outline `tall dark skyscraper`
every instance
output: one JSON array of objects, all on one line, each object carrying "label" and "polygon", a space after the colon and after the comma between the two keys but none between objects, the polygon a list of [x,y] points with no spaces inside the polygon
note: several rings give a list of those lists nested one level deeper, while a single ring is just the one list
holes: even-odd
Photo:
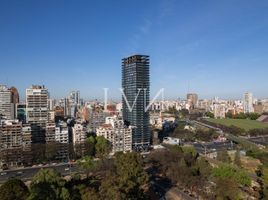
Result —
[{"label": "tall dark skyscraper", "polygon": [[122,59],[122,88],[126,97],[122,99],[123,105],[123,118],[126,125],[134,126],[132,138],[133,144],[133,149],[138,151],[141,150],[145,150],[149,147],[150,143],[149,117],[149,112],[144,109],[149,105],[150,97],[150,91],[149,68],[149,56],[143,55],[135,55]]}]

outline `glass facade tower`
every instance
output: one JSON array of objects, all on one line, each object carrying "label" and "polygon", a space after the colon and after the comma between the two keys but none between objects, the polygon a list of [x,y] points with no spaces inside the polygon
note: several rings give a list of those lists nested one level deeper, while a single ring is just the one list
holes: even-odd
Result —
[{"label": "glass facade tower", "polygon": [[147,150],[150,144],[149,114],[146,108],[149,104],[150,98],[150,91],[149,68],[149,56],[143,55],[134,55],[129,57],[122,59],[122,88],[125,95],[122,100],[123,104],[123,117],[125,125],[133,127],[132,141],[133,145],[133,150],[140,151]]}]

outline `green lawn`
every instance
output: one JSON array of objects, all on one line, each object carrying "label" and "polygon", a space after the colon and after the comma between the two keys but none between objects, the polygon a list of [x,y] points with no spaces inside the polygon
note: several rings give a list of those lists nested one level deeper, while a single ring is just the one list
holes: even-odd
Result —
[{"label": "green lawn", "polygon": [[206,120],[214,123],[221,124],[226,126],[230,126],[232,125],[245,129],[247,131],[253,129],[255,129],[268,128],[268,123],[263,123],[258,121],[245,119],[208,119]]}]

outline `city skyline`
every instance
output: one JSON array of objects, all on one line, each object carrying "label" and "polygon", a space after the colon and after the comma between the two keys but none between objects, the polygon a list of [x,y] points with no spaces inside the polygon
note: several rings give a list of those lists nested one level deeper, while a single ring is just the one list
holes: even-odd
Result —
[{"label": "city skyline", "polygon": [[[153,94],[150,95],[150,103],[154,102],[155,101],[181,101],[179,100],[187,101],[188,95],[192,95],[193,94],[198,95],[198,100],[211,100],[215,99],[226,100],[230,100],[232,101],[239,100],[243,101],[245,93],[251,93],[253,96],[253,100],[267,100],[268,98],[268,97],[264,97],[262,98],[257,96],[253,93],[251,91],[247,91],[240,95],[240,97],[236,98],[229,98],[218,96],[215,95],[207,98],[203,98],[203,95],[201,94],[189,92],[190,93],[186,93],[181,96],[174,97],[174,98],[165,96],[165,88],[161,88]],[[117,88],[118,95],[117,97],[113,97],[109,96],[110,90],[112,88],[101,88],[102,94],[104,96],[100,96],[96,97],[92,96],[88,98],[83,97],[82,95],[80,100],[87,101],[96,101],[105,103],[106,102],[122,102],[123,88]],[[50,94],[50,89],[46,87],[47,86],[43,84],[39,85],[35,84],[31,84],[21,93],[17,91],[19,96],[20,102],[21,103],[26,103],[26,96],[27,88],[36,86],[45,87],[48,91],[49,95],[49,99],[47,100],[63,100],[70,97],[74,92],[76,92],[80,93],[80,90],[69,90],[65,95],[56,97],[51,95]],[[0,84],[1,86],[9,88],[13,88],[17,90],[17,86],[11,85]]]},{"label": "city skyline", "polygon": [[86,99],[103,99],[103,88],[110,87],[109,94],[112,99],[120,99],[121,95],[118,89],[120,85],[121,58],[135,53],[150,55],[151,61],[151,97],[160,89],[165,87],[165,95],[167,99],[185,98],[186,94],[193,92],[198,94],[202,98],[211,98],[215,96],[226,99],[242,99],[243,94],[248,91],[253,93],[255,98],[268,98],[266,76],[268,71],[267,62],[267,39],[268,24],[266,20],[268,16],[266,11],[268,3],[263,1],[256,2],[248,1],[232,1],[218,2],[212,1],[191,3],[186,1],[158,0],[142,2],[142,7],[137,0],[135,4],[124,4],[124,1],[110,2],[76,2],[68,1],[64,3],[51,1],[42,2],[34,1],[24,2],[16,1],[12,4],[4,1],[0,3],[0,9],[2,16],[0,24],[3,28],[0,34],[0,64],[1,68],[0,83],[17,87],[21,96],[25,101],[25,90],[32,84],[45,85],[53,98],[60,98],[68,95],[71,90],[80,90],[81,96]]}]

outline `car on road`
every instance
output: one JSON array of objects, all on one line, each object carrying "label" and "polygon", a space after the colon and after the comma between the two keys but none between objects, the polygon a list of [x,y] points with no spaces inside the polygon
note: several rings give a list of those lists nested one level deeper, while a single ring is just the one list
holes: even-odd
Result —
[{"label": "car on road", "polygon": [[18,171],[16,174],[16,176],[20,176],[24,173],[22,171]]},{"label": "car on road", "polygon": [[2,176],[7,174],[7,172],[1,172],[0,176],[1,175]]},{"label": "car on road", "polygon": [[65,168],[65,171],[69,171],[71,169],[69,168]]}]

